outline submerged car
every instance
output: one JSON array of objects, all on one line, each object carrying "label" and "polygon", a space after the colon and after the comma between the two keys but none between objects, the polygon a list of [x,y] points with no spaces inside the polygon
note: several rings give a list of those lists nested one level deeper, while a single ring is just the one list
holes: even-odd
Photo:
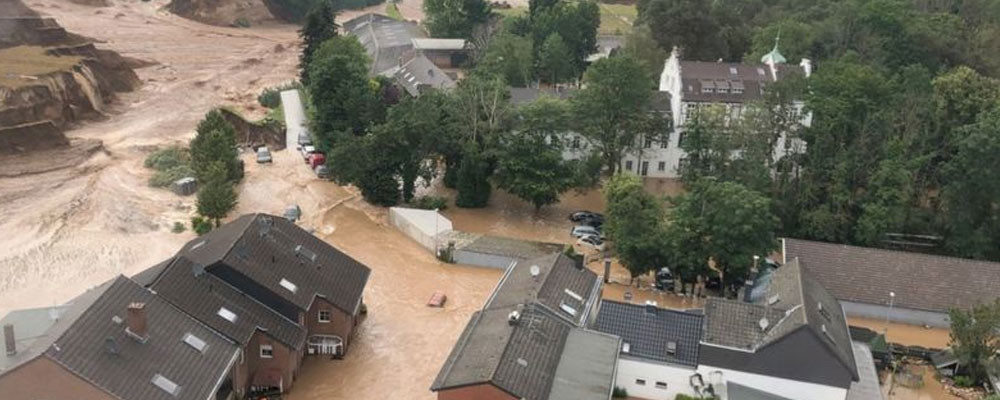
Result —
[{"label": "submerged car", "polygon": [[592,236],[596,237],[601,238],[602,236],[600,229],[592,226],[583,225],[579,225],[572,228],[571,232],[571,236],[578,239],[587,236]]},{"label": "submerged car", "polygon": [[590,247],[598,251],[604,251],[606,247],[606,244],[604,240],[597,236],[591,235],[585,235],[587,236],[580,237],[577,241],[577,245]]}]

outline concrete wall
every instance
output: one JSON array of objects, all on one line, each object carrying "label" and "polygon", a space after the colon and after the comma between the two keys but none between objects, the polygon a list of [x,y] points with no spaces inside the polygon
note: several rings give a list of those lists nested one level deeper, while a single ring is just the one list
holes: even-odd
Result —
[{"label": "concrete wall", "polygon": [[47,357],[41,356],[0,377],[0,398],[6,399],[19,400],[71,399],[76,400],[113,400],[114,398],[105,392],[93,386],[76,375],[63,368]]},{"label": "concrete wall", "polygon": [[923,326],[928,325],[932,327],[945,328],[950,328],[950,320],[947,313],[936,312],[903,308],[899,307],[893,307],[890,314],[888,305],[879,305],[864,303],[859,303],[841,300],[840,302],[846,314],[850,317],[858,317],[884,321],[887,317],[893,322]]},{"label": "concrete wall", "polygon": [[502,390],[490,384],[480,384],[452,389],[444,390],[438,392],[438,400],[518,400],[517,398]]},{"label": "concrete wall", "polygon": [[[616,386],[626,389],[630,397],[635,397],[653,400],[672,400],[679,394],[683,394],[693,396],[697,394],[690,384],[690,377],[697,373],[696,368],[677,366],[659,362],[628,358],[624,354],[618,361],[617,377],[615,382]],[[657,387],[657,381],[667,385]],[[637,382],[641,379],[644,383]]]},{"label": "concrete wall", "polygon": [[722,400],[740,400],[738,399],[727,399],[724,395],[726,391],[725,385],[729,382],[735,382],[745,386],[768,392],[791,399],[802,400],[845,400],[847,393],[847,389],[767,376],[704,365],[698,366],[698,372],[702,374],[705,383],[715,385],[715,392],[723,394]]},{"label": "concrete wall", "polygon": [[453,254],[454,263],[477,266],[501,269],[506,269],[513,263],[520,260],[510,257],[464,250],[456,250]]}]

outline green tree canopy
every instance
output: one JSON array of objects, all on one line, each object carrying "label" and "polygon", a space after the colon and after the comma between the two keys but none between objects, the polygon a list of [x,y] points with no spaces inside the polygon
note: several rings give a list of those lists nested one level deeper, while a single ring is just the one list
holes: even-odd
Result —
[{"label": "green tree canopy", "polygon": [[951,323],[950,335],[951,339],[950,346],[961,366],[966,367],[970,375],[977,383],[987,381],[987,367],[997,359],[996,355],[1000,350],[1000,299],[992,302],[975,306],[970,310],[953,309],[948,312]]},{"label": "green tree canopy", "polygon": [[325,41],[337,36],[338,25],[334,22],[337,14],[329,0],[321,0],[306,16],[302,27],[299,31],[299,35],[303,43],[303,48],[300,57],[300,80],[304,85],[308,85],[308,67],[312,60],[313,55]]},{"label": "green tree canopy", "polygon": [[191,167],[195,172],[199,182],[206,182],[209,178],[209,169],[217,162],[221,164],[225,171],[225,179],[236,182],[242,178],[242,167],[238,159],[235,129],[223,116],[221,110],[216,109],[209,112],[196,128],[197,134],[190,144]]},{"label": "green tree canopy", "polygon": [[369,59],[364,49],[354,36],[338,36],[324,42],[308,67],[310,80],[308,87],[315,110],[314,131],[319,140],[321,148],[330,148],[338,134],[345,132],[361,134],[368,128],[373,118],[379,102],[374,86],[368,77]]},{"label": "green tree canopy", "polygon": [[543,44],[539,54],[538,64],[539,74],[546,82],[554,84],[563,83],[572,80],[576,72],[576,67],[573,62],[573,56],[562,37],[557,33],[553,33],[547,38]]},{"label": "green tree canopy", "polygon": [[200,215],[214,220],[217,227],[221,225],[221,219],[226,217],[230,211],[234,209],[237,203],[237,197],[232,183],[228,181],[226,176],[227,172],[224,164],[217,161],[211,163],[206,173],[206,177],[197,195],[197,210]]},{"label": "green tree canopy", "polygon": [[534,81],[533,66],[532,44],[529,38],[515,35],[510,33],[503,32],[493,37],[488,46],[485,54],[478,67],[488,73],[502,76],[508,85],[518,87],[526,87]]},{"label": "green tree canopy", "polygon": [[475,27],[488,21],[492,11],[489,3],[484,0],[425,0],[423,5],[426,16],[425,23],[432,37],[441,38],[471,38]]},{"label": "green tree canopy", "polygon": [[645,191],[639,178],[631,174],[616,174],[610,178],[604,187],[604,194],[607,202],[606,219],[603,232],[613,241],[615,253],[620,263],[627,268],[633,279],[649,272],[669,265],[670,257],[666,242],[664,219],[662,200],[657,199]]}]

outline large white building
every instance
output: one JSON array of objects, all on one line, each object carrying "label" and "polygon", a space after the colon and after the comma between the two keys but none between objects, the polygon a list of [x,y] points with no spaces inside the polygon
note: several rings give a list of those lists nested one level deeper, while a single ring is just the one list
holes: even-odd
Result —
[{"label": "large white building", "polygon": [[[774,50],[763,57],[760,64],[684,61],[679,51],[675,49],[665,63],[660,79],[659,89],[652,98],[652,111],[668,114],[673,122],[673,129],[665,142],[649,138],[641,138],[634,149],[623,157],[622,163],[624,170],[644,177],[663,178],[680,178],[679,167],[687,155],[680,146],[684,136],[684,126],[691,115],[702,108],[710,106],[722,106],[727,110],[729,118],[736,119],[742,118],[745,108],[751,103],[762,99],[768,85],[792,74],[800,74],[808,77],[811,73],[811,62],[804,58],[798,66],[787,64],[775,45]],[[531,101],[542,95],[565,99],[574,95],[572,90],[553,91],[528,88],[511,88],[511,99],[514,105]],[[783,135],[775,145],[773,157],[776,161],[787,154],[805,151],[805,143],[796,137],[786,144],[787,136]],[[570,135],[564,154],[565,158],[579,158],[592,152],[585,139],[575,135]],[[800,126],[810,126],[811,114],[803,112],[803,101],[794,101],[792,109],[799,118]]]}]

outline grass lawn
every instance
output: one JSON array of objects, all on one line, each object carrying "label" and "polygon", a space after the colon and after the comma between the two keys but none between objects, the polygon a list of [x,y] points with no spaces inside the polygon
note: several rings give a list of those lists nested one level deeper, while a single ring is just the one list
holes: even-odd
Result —
[{"label": "grass lawn", "polygon": [[[630,30],[637,17],[637,10],[635,5],[631,4],[610,4],[598,3],[600,10],[600,14],[601,22],[598,33],[600,35],[619,35],[624,34]],[[519,16],[527,14],[529,8],[525,7],[516,7],[508,9],[494,9],[495,12],[504,16]]]},{"label": "grass lawn", "polygon": [[404,19],[395,3],[390,1],[386,5],[386,12],[387,16],[393,19],[402,21]]},{"label": "grass lawn", "polygon": [[18,46],[0,50],[0,86],[12,87],[14,88],[31,84],[35,80],[30,77],[40,76],[54,72],[68,70],[81,61],[83,57],[73,56],[55,56],[47,54],[45,48],[36,46]]}]

